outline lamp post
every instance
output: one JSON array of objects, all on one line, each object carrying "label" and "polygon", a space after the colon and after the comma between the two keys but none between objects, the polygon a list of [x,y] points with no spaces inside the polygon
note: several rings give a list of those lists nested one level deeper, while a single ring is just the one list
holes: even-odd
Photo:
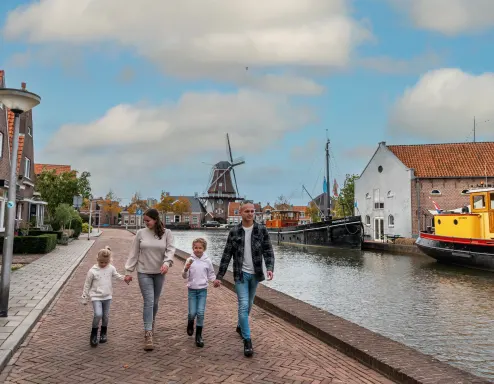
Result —
[{"label": "lamp post", "polygon": [[91,195],[89,195],[89,218],[88,235],[88,239],[86,240],[90,240],[90,235],[92,231],[92,220],[91,216],[92,212],[92,204],[93,196]]},{"label": "lamp post", "polygon": [[5,88],[0,88],[0,102],[8,108],[14,113],[14,130],[12,148],[10,160],[10,172],[8,196],[6,225],[4,242],[3,247],[1,276],[0,299],[0,317],[8,317],[8,309],[10,289],[10,279],[13,254],[16,197],[17,177],[17,158],[19,134],[20,118],[21,114],[30,110],[39,104],[41,100],[40,96],[24,90]]}]

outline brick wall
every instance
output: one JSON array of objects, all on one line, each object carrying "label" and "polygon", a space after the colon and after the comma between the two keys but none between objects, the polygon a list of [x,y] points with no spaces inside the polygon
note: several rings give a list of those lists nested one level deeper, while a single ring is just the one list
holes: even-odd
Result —
[{"label": "brick wall", "polygon": [[[435,210],[432,200],[436,202],[442,210],[448,210],[456,209],[469,204],[469,195],[462,195],[461,191],[471,188],[485,181],[485,177],[482,178],[466,178],[444,179],[418,179],[418,186],[420,193],[420,226],[420,230],[425,230],[428,225],[431,225],[432,216],[427,210]],[[417,215],[418,211],[417,198],[417,182],[412,180],[411,198],[412,204],[412,232],[414,236],[418,235],[418,219]],[[431,190],[438,190],[442,193],[439,195],[431,195]],[[488,179],[488,183],[493,183],[492,177]]]}]

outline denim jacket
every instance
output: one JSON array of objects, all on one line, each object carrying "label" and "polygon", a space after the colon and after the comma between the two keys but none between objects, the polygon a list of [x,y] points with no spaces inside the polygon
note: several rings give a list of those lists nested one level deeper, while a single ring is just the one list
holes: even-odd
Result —
[{"label": "denim jacket", "polygon": [[[222,257],[216,279],[221,280],[224,276],[230,263],[233,256],[233,272],[235,281],[243,281],[243,276],[242,269],[244,257],[245,239],[245,232],[241,223],[230,230],[226,245]],[[259,224],[254,222],[251,240],[252,254],[252,258],[256,277],[258,281],[263,281],[265,278],[263,270],[263,258],[265,263],[267,271],[274,271],[274,255],[268,231],[265,226]]]}]

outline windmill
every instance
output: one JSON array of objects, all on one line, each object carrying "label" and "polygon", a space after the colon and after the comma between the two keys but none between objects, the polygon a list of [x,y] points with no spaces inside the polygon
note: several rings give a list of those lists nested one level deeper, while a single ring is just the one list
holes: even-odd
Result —
[{"label": "windmill", "polygon": [[235,167],[245,163],[244,158],[233,158],[229,136],[230,135],[226,134],[226,145],[228,161],[224,160],[214,164],[211,170],[209,181],[207,189],[207,193],[202,196],[201,200],[206,209],[207,213],[206,220],[214,220],[225,223],[228,216],[228,205],[230,201],[244,200],[239,195],[237,182],[235,172]]}]

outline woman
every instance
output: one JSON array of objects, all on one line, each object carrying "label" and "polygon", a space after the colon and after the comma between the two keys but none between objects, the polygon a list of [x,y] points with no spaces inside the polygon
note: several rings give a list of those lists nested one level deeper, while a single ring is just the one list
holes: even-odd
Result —
[{"label": "woman", "polygon": [[137,266],[138,280],[144,303],[143,308],[143,316],[145,335],[144,350],[153,350],[153,335],[156,315],[158,310],[158,304],[164,281],[165,275],[173,264],[175,250],[172,233],[169,229],[165,229],[163,224],[156,209],[149,209],[144,214],[143,218],[146,228],[141,229],[136,233],[128,259],[125,266],[126,272],[125,281],[129,283],[132,279],[131,274]]}]

